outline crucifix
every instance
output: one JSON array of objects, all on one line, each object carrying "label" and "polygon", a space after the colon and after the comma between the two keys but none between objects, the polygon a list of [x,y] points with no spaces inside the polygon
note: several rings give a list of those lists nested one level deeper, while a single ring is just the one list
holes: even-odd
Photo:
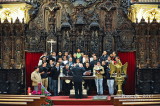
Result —
[{"label": "crucifix", "polygon": [[51,50],[50,48],[51,52],[53,51],[52,48],[54,43],[56,43],[56,41],[52,39],[48,40],[50,41],[46,41],[51,44]]}]

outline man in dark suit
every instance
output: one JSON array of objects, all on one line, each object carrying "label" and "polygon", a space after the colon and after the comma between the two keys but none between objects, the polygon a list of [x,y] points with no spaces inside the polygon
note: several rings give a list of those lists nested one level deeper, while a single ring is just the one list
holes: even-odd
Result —
[{"label": "man in dark suit", "polygon": [[82,64],[77,65],[79,64],[74,64],[74,65],[73,69],[72,67],[73,79],[75,90],[75,98],[80,98],[81,100],[82,96],[82,83],[83,77],[82,79],[83,74],[85,71],[85,70]]},{"label": "man in dark suit", "polygon": [[52,52],[51,55],[48,56],[48,61],[52,60],[57,61],[57,59],[56,52]]},{"label": "man in dark suit", "polygon": [[[63,83],[62,87],[63,85],[62,89],[64,93],[64,95],[69,95],[70,94],[70,90],[71,90],[73,86],[72,81],[67,82],[64,80],[63,79]],[[66,76],[72,76],[72,72],[70,66],[69,68],[69,64],[66,64],[64,68],[63,69],[63,74]]]},{"label": "man in dark suit", "polygon": [[[87,88],[87,93],[90,94],[91,88],[93,88],[92,82],[95,80],[85,79],[84,82],[85,80],[84,87],[86,90]],[[84,65],[85,71],[85,73],[83,75],[85,74],[85,76],[92,76],[93,71],[92,68],[91,68],[89,63],[88,62]]]},{"label": "man in dark suit", "polygon": [[51,69],[51,76],[53,81],[53,85],[51,86],[53,86],[54,96],[58,96],[58,77],[60,73],[60,64],[57,62],[55,66]]}]

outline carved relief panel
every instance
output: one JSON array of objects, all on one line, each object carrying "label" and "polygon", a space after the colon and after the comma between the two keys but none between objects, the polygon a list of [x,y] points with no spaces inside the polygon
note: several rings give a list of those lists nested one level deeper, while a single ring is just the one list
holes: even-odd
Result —
[{"label": "carved relief panel", "polygon": [[[68,51],[72,53],[75,52],[77,48],[80,48],[83,52],[88,53],[95,53],[100,56],[103,50],[111,51],[124,50],[133,50],[134,44],[134,38],[133,34],[132,27],[124,14],[122,9],[119,8],[121,3],[117,1],[107,0],[74,0],[70,1],[66,0],[60,0],[56,1],[44,1],[40,2],[40,6],[38,7],[38,11],[35,18],[32,19],[29,25],[27,37],[26,41],[30,41],[29,39],[34,39],[33,42],[26,42],[28,47],[29,51],[39,51],[41,50],[51,52],[50,44],[46,42],[52,39],[56,42],[52,47],[52,50],[57,52],[60,51]],[[129,37],[125,34],[126,32],[125,28],[120,28],[125,25],[127,20],[127,25],[129,25],[130,29],[127,29],[127,33],[129,33]],[[36,45],[40,48],[35,49],[34,46]],[[114,32],[118,32],[115,37]],[[29,33],[33,31],[37,33]]]},{"label": "carved relief panel", "polygon": [[7,19],[6,21],[5,19],[4,23],[1,23],[0,25],[2,28],[2,32],[0,37],[1,39],[1,44],[0,42],[1,50],[1,68],[6,69],[21,69],[22,66],[24,66],[24,23],[19,23],[21,22],[17,19],[15,22],[15,23],[10,24]]},{"label": "carved relief panel", "polygon": [[159,32],[158,34],[159,27],[159,23],[155,22],[157,21],[155,20],[151,23],[147,23],[143,21],[146,21],[142,18],[140,23],[138,23],[134,26],[137,26],[135,27],[136,31],[136,40],[137,44],[136,42],[137,54],[137,64],[139,68],[154,68],[158,67],[159,61],[160,46],[159,45]]}]

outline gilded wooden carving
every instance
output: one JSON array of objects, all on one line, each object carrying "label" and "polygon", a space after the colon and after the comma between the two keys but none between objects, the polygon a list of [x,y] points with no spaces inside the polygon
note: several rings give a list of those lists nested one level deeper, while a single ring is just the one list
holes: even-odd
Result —
[{"label": "gilded wooden carving", "polygon": [[[30,5],[27,9],[31,9],[28,12],[30,17],[28,23],[23,20],[15,19],[17,21],[9,23],[7,19],[2,23],[0,23],[0,46],[1,44],[0,53],[0,67],[6,69],[15,68],[19,68],[24,65],[24,57],[25,51],[34,52],[45,52],[43,51],[51,52],[50,44],[46,41],[54,40],[55,42],[52,47],[52,50],[56,52],[63,51],[61,52],[67,51],[71,53],[77,52],[76,51],[79,47],[83,53],[91,55],[92,53],[96,53],[99,57],[104,49],[109,52],[116,51],[136,51],[137,59],[137,67],[157,67],[158,63],[160,59],[160,47],[159,49],[160,41],[159,43],[160,26],[156,19],[148,23],[142,18],[140,23],[133,23],[128,19],[127,14],[127,2],[123,0],[59,0],[44,0],[32,4],[32,9]],[[133,8],[129,13],[130,15],[134,14]]]}]

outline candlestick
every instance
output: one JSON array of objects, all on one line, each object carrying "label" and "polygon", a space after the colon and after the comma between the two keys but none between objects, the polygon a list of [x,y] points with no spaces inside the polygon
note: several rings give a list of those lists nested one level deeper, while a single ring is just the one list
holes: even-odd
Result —
[{"label": "candlestick", "polygon": [[28,87],[28,94],[29,96],[31,92],[31,88],[29,87]]}]

